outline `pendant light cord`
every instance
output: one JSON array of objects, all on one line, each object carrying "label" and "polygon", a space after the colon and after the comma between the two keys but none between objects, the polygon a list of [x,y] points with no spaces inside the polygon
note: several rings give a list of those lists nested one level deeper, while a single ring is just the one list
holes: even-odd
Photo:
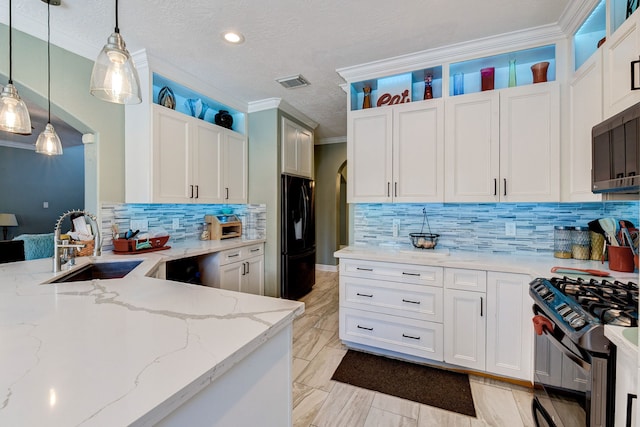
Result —
[{"label": "pendant light cord", "polygon": [[12,77],[12,2],[13,1],[9,0],[9,60],[9,77],[8,84],[13,84]]},{"label": "pendant light cord", "polygon": [[119,33],[118,16],[118,0],[115,0],[115,33]]},{"label": "pendant light cord", "polygon": [[52,122],[51,121],[51,102],[50,89],[51,83],[50,50],[50,0],[47,2],[48,22],[47,20],[48,37],[47,50],[48,72],[48,123]]}]

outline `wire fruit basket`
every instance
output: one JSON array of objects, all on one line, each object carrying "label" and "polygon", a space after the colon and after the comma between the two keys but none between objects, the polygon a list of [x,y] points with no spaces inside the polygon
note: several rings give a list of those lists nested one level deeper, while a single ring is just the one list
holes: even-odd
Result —
[{"label": "wire fruit basket", "polygon": [[[436,246],[440,235],[432,233],[429,225],[426,213],[426,208],[423,208],[423,221],[420,233],[410,233],[409,235],[412,243],[415,248],[422,249],[434,249]],[[424,233],[424,228],[426,222],[429,233]]]}]

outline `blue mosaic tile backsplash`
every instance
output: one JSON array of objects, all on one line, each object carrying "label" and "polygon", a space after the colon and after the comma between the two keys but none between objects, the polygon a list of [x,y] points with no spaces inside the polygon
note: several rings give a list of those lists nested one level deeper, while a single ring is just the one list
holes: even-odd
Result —
[{"label": "blue mosaic tile backsplash", "polygon": [[[427,219],[423,232],[432,232],[440,235],[437,248],[477,252],[539,255],[553,256],[553,231],[555,226],[586,226],[591,220],[604,217],[629,220],[636,225],[640,224],[639,216],[640,202],[636,201],[623,202],[561,203],[547,203],[417,204],[353,204],[354,214],[354,244],[366,246],[385,246],[403,248],[412,248],[408,233],[421,232],[423,221],[423,207],[426,211]],[[505,223],[514,223],[516,227],[516,236],[506,236]],[[393,220],[397,220],[399,224],[398,237],[393,237]]]},{"label": "blue mosaic tile backsplash", "polygon": [[[266,206],[258,204],[223,205],[217,204],[212,205],[180,204],[115,204],[103,203],[101,209],[101,234],[103,238],[103,250],[113,250],[111,224],[117,224],[121,232],[128,230],[132,219],[147,219],[149,229],[156,228],[163,228],[170,234],[170,242],[198,239],[203,229],[204,216],[222,214],[224,209],[230,209],[238,216],[242,223],[242,231],[243,237],[254,238],[264,238],[266,234]],[[179,226],[176,230],[172,229],[174,219],[178,220]]]}]

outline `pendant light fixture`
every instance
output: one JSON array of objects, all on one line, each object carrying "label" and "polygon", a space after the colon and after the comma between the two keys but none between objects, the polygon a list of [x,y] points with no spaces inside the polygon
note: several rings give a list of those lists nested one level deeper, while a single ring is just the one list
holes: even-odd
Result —
[{"label": "pendant light fixture", "polygon": [[51,103],[50,99],[51,75],[51,68],[50,64],[51,60],[50,49],[50,7],[52,3],[55,5],[59,4],[59,0],[41,0],[47,4],[47,16],[48,20],[47,24],[48,36],[47,43],[48,83],[48,121],[43,132],[38,137],[36,144],[36,153],[39,153],[49,155],[62,155],[63,153],[61,142],[51,123]]},{"label": "pendant light fixture", "polygon": [[29,135],[32,133],[30,116],[26,105],[18,94],[17,88],[13,85],[12,74],[12,2],[9,0],[9,78],[8,83],[2,90],[0,94],[0,130],[23,135]]},{"label": "pendant light fixture", "polygon": [[136,104],[141,102],[141,96],[139,78],[131,57],[120,34],[118,24],[118,0],[115,0],[115,13],[116,17],[114,34],[112,33],[99,55],[93,67],[90,89],[91,94],[105,101],[122,104]]}]

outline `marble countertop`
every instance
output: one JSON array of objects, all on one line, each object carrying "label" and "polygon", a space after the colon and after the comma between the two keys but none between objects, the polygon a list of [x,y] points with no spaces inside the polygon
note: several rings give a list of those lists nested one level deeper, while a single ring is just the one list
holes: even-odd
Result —
[{"label": "marble countertop", "polygon": [[636,335],[636,343],[637,341],[637,335],[638,331],[637,328],[630,328],[619,326],[605,325],[605,335],[618,349],[618,351],[623,351],[633,360],[637,360],[638,354],[638,346],[632,342],[622,334],[626,331],[633,331]]},{"label": "marble countertop", "polygon": [[150,425],[161,419],[204,388],[278,332],[304,311],[302,303],[156,279],[147,275],[168,260],[200,255],[260,242],[231,239],[223,241],[186,242],[163,251],[132,255],[105,254],[97,259],[93,257],[78,258],[78,267],[92,261],[142,259],[142,263],[125,278],[54,284],[45,283],[66,272],[53,275],[51,258],[0,265],[0,391],[0,425],[81,425],[85,426]]},{"label": "marble countertop", "polygon": [[[526,274],[532,277],[545,277],[562,276],[557,273],[551,273],[551,268],[557,266],[587,269],[604,270],[617,279],[623,281],[633,281],[638,284],[639,273],[626,273],[609,270],[607,261],[603,264],[597,261],[585,261],[573,259],[558,259],[551,256],[537,256],[490,254],[471,252],[443,250],[426,250],[409,248],[403,249],[380,247],[349,246],[334,253],[335,257],[343,259],[362,259],[377,261],[447,267],[452,268],[475,269],[500,272]],[[593,278],[593,276],[582,275],[588,278]],[[568,275],[572,277],[580,277],[577,275]]]}]

